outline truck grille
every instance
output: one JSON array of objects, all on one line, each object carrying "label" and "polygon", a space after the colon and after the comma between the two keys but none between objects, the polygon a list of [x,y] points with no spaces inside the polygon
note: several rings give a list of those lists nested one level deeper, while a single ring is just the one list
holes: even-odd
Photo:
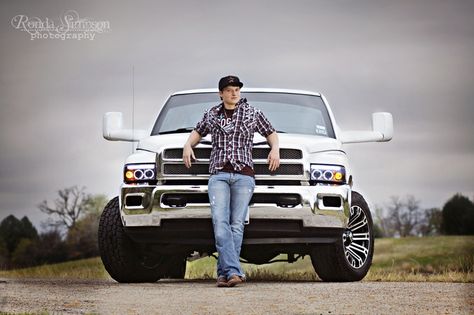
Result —
[{"label": "truck grille", "polygon": [[[280,149],[280,159],[302,159],[302,151],[297,149]],[[166,149],[164,152],[164,159],[182,159],[183,152],[183,148],[176,148],[174,149]],[[270,151],[270,148],[253,148],[252,155],[253,159],[266,159]],[[193,150],[195,155],[197,159],[209,159],[211,151],[211,148],[195,148]]]},{"label": "truck grille", "polygon": [[[266,161],[271,148],[265,147],[263,148],[253,148],[252,156],[254,160],[254,170],[257,178],[260,176],[271,176],[274,181],[289,179],[298,179],[296,178],[283,178],[273,177],[273,175],[296,176],[303,178],[304,174],[304,168],[302,162],[303,154],[301,149],[284,148],[280,149],[280,167],[274,172],[270,172]],[[183,148],[166,148],[160,157],[161,173],[162,177],[171,176],[176,180],[175,176],[184,176],[188,175],[209,177],[209,160],[212,148],[208,147],[201,147],[193,149],[195,155],[198,162],[193,163],[191,168],[187,169],[182,161]],[[259,179],[265,179],[261,177]]]},{"label": "truck grille", "polygon": [[[184,164],[166,164],[166,162],[163,166],[163,175],[183,175],[188,174],[193,175],[204,174],[208,174],[209,170],[209,164],[193,164],[190,169],[186,168]],[[254,170],[256,175],[303,175],[304,173],[303,166],[300,164],[285,164],[281,165],[275,172],[269,172],[268,165],[264,164],[254,164]]]}]

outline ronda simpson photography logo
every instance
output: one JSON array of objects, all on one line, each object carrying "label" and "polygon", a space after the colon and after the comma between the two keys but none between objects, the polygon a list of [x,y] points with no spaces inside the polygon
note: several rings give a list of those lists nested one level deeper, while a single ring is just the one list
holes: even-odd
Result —
[{"label": "ronda simpson photography logo", "polygon": [[80,18],[79,14],[73,10],[68,10],[58,18],[60,20],[54,20],[47,17],[43,19],[36,17],[30,17],[21,14],[14,16],[11,21],[12,28],[28,33],[31,40],[42,39],[68,40],[94,40],[97,34],[106,33],[110,31],[110,21],[97,21],[86,18]]}]

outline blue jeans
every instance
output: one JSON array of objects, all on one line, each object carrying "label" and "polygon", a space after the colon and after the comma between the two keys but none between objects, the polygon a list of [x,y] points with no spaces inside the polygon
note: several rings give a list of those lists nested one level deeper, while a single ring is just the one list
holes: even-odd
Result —
[{"label": "blue jeans", "polygon": [[252,197],[255,186],[255,178],[237,173],[219,172],[210,176],[208,187],[208,193],[210,202],[216,249],[218,253],[217,270],[217,276],[229,278],[234,274],[245,278],[241,268],[239,259],[244,229],[244,223],[248,209],[249,203]]}]

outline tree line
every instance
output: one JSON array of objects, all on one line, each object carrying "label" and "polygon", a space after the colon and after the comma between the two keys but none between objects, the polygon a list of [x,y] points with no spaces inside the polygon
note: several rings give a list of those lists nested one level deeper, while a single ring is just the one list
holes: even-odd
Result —
[{"label": "tree line", "polygon": [[7,269],[20,268],[46,264],[55,263],[84,258],[95,257],[99,255],[97,238],[99,217],[107,201],[106,195],[93,195],[86,193],[85,188],[73,187],[58,190],[58,196],[52,205],[45,200],[37,206],[40,211],[47,214],[48,218],[43,224],[45,231],[39,234],[37,230],[26,216],[20,220],[13,215],[9,215],[0,222],[0,269]]},{"label": "tree line", "polygon": [[[92,195],[85,192],[85,188],[72,187],[58,190],[58,196],[52,205],[45,200],[37,206],[39,210],[48,215],[48,220],[43,222],[45,231],[40,234],[26,216],[20,219],[11,214],[0,222],[0,269],[20,268],[99,256],[97,236],[100,215],[107,201],[107,197],[103,195]],[[383,207],[377,206],[373,211],[375,237],[395,237],[444,235],[474,235],[474,202],[460,194],[456,194],[447,201],[442,208],[421,209],[419,201],[413,195],[402,198],[395,196],[391,198],[388,204]]]},{"label": "tree line", "polygon": [[383,207],[378,206],[373,210],[375,237],[396,237],[419,236],[448,235],[474,235],[474,202],[461,194],[456,194],[447,201],[442,208],[434,208],[424,209],[420,207],[420,201],[411,195],[401,198],[397,196],[392,197],[387,205]]}]

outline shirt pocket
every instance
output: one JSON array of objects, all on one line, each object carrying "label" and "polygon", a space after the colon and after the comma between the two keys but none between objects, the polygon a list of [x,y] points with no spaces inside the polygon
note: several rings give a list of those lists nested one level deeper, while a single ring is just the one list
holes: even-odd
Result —
[{"label": "shirt pocket", "polygon": [[248,137],[252,136],[255,131],[256,127],[256,120],[251,116],[245,116],[240,125],[240,130],[244,136]]}]

